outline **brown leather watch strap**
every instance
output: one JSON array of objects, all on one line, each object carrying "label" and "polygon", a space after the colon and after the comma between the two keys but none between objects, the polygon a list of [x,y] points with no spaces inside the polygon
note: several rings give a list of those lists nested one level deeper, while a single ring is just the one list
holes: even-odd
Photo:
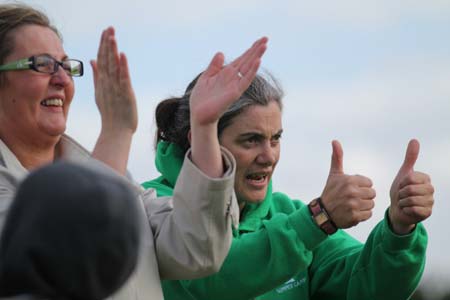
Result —
[{"label": "brown leather watch strap", "polygon": [[331,219],[322,203],[320,196],[319,198],[315,199],[310,202],[308,206],[311,213],[311,215],[314,221],[319,227],[319,228],[327,234],[330,235],[336,232],[337,231],[337,227],[336,225]]}]

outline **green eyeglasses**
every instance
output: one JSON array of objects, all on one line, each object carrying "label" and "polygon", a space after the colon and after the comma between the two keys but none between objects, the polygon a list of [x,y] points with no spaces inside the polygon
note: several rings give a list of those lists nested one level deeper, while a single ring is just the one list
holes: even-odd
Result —
[{"label": "green eyeglasses", "polygon": [[5,64],[0,66],[0,71],[22,70],[31,69],[38,72],[42,73],[53,74],[58,71],[60,65],[66,73],[71,76],[79,77],[83,75],[83,64],[80,60],[72,59],[66,59],[62,61],[59,61],[47,54],[41,54],[43,55],[38,55]]}]

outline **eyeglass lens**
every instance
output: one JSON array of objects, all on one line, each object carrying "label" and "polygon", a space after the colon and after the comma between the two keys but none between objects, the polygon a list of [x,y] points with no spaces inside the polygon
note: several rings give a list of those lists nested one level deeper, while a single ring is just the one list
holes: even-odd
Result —
[{"label": "eyeglass lens", "polygon": [[47,73],[53,73],[57,71],[58,66],[55,60],[49,56],[45,56],[44,55],[40,56],[35,56],[34,63],[35,68],[40,72]]},{"label": "eyeglass lens", "polygon": [[53,73],[57,72],[59,65],[71,76],[80,76],[82,71],[82,67],[80,62],[75,60],[66,60],[60,63],[56,60],[50,56],[44,55],[40,56],[36,56],[34,61],[34,65],[36,69],[40,72],[47,73]]}]

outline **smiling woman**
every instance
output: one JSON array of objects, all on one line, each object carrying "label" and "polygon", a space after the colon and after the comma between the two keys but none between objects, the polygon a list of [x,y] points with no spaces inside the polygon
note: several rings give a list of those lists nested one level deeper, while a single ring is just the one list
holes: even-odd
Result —
[{"label": "smiling woman", "polygon": [[[89,152],[65,134],[68,112],[75,92],[73,76],[83,76],[83,63],[69,57],[64,50],[60,36],[44,14],[29,6],[17,4],[0,4],[0,232],[3,227],[6,215],[11,215],[7,224],[20,224],[32,229],[33,219],[21,216],[29,214],[14,214],[14,204],[10,210],[16,192],[30,172],[58,160],[66,160],[99,168],[108,173],[125,175],[132,138],[137,128],[137,108],[125,54],[119,53],[114,29],[110,27],[103,31],[96,59],[91,61],[94,76],[95,98],[101,117],[101,131],[93,152]],[[163,299],[160,278],[181,279],[210,275],[220,267],[231,245],[231,224],[237,217],[237,204],[232,192],[235,168],[234,160],[228,152],[220,148],[213,124],[221,115],[228,102],[221,103],[214,109],[206,109],[209,103],[199,102],[198,112],[192,119],[193,136],[210,136],[209,142],[200,147],[194,141],[192,149],[184,162],[180,177],[186,176],[177,187],[179,193],[170,199],[157,200],[153,191],[146,191],[130,180],[124,181],[132,187],[133,196],[125,201],[136,201],[138,217],[127,220],[139,229],[140,246],[132,252],[138,253],[137,262],[122,272],[109,272],[107,265],[114,262],[108,259],[109,255],[89,256],[101,267],[97,270],[88,269],[79,273],[71,267],[56,273],[47,270],[63,265],[57,259],[78,260],[77,250],[83,251],[83,246],[98,248],[91,253],[117,252],[122,246],[103,248],[101,244],[86,240],[82,246],[77,238],[67,240],[68,248],[75,251],[36,260],[33,247],[21,250],[29,264],[19,264],[18,269],[23,272],[15,276],[17,285],[13,290],[9,284],[0,285],[0,297],[28,293],[45,298],[101,300],[112,295],[112,299]],[[258,69],[260,60],[266,48],[266,40],[259,40],[242,56],[240,63],[247,71],[245,77],[233,81],[238,83],[237,94],[245,90]],[[64,201],[74,197],[73,191],[54,187],[49,179],[44,189],[50,193],[57,190],[63,192],[54,198]],[[50,209],[50,202],[40,204],[38,198],[30,198],[35,191],[27,189],[27,200],[43,210]],[[79,280],[91,289],[59,289],[58,285],[73,287],[71,280]],[[69,234],[67,223],[55,221],[55,227],[60,234]],[[60,273],[78,274],[77,278],[51,276]],[[98,192],[87,189],[86,194],[96,199]],[[95,222],[86,224],[85,230],[97,229]],[[28,273],[35,277],[32,285],[24,278]],[[99,282],[111,283],[107,288],[96,288]],[[213,66],[220,64],[221,56],[217,54]],[[70,197],[64,198],[64,192],[71,193]],[[105,203],[111,199],[104,193]],[[27,205],[22,205],[20,209],[26,211]],[[32,205],[29,215],[34,215]],[[183,208],[187,206],[192,207],[192,211]],[[44,247],[52,248],[51,242]],[[112,227],[121,230],[121,226]]]},{"label": "smiling woman", "polygon": [[[0,90],[1,105],[0,110],[0,135],[3,142],[7,144],[14,153],[18,152],[18,159],[23,159],[25,168],[34,168],[53,160],[54,156],[54,147],[59,141],[66,128],[66,123],[68,112],[74,93],[74,83],[70,74],[65,69],[57,67],[51,74],[36,71],[42,68],[36,61],[32,60],[34,68],[28,68],[28,70],[17,70],[5,69],[3,75],[3,86]],[[10,33],[14,47],[12,52],[3,58],[3,62],[9,63],[29,57],[40,57],[34,55],[45,55],[57,60],[65,60],[67,56],[62,46],[60,38],[54,30],[40,25],[25,25],[19,27]],[[29,156],[21,153],[28,152],[26,144],[16,142],[19,138],[26,140],[39,152],[39,160],[29,161]],[[21,122],[16,122],[20,116]]]}]

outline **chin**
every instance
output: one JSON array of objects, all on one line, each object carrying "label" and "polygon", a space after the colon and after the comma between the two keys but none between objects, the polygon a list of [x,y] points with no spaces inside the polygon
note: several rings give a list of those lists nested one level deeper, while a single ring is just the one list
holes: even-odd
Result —
[{"label": "chin", "polygon": [[65,129],[61,130],[51,130],[47,131],[47,134],[50,136],[55,137],[59,137],[64,134],[65,130]]}]

